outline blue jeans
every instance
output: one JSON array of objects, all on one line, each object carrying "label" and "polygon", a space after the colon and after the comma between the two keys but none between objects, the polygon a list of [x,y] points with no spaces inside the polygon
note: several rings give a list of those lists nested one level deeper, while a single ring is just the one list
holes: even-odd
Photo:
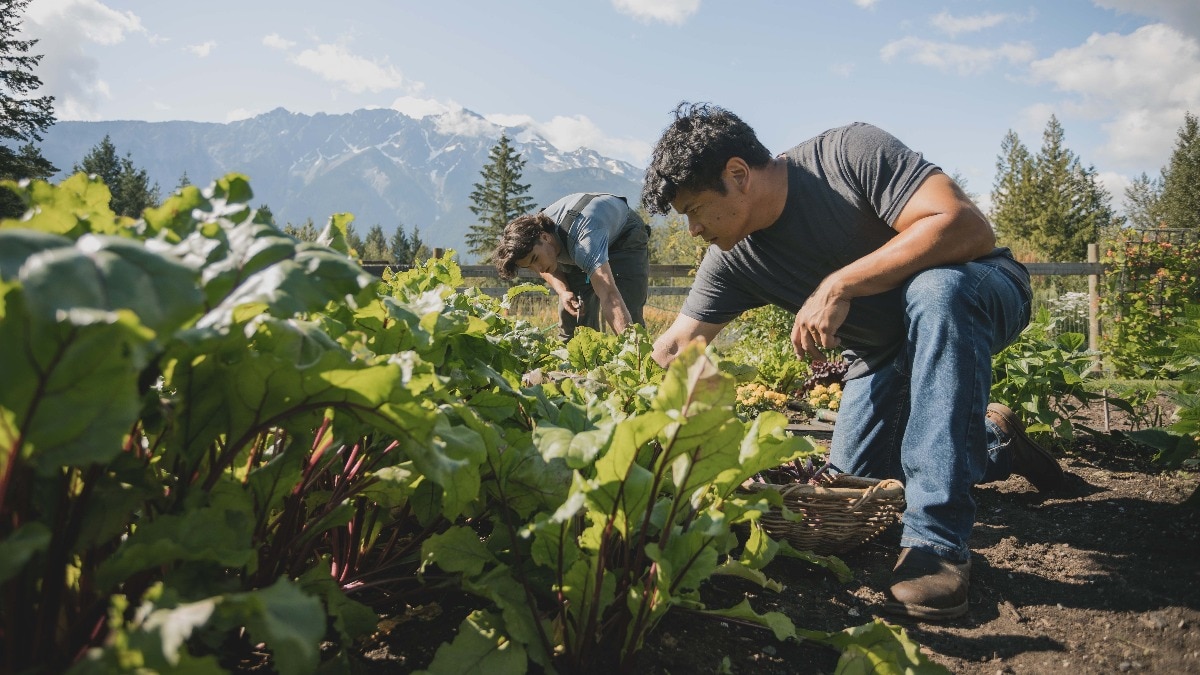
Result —
[{"label": "blue jeans", "polygon": [[959,563],[969,559],[968,541],[976,515],[970,488],[978,483],[1007,478],[1012,467],[1008,441],[985,416],[991,383],[992,356],[1016,338],[1029,321],[1031,294],[1027,272],[1009,258],[987,258],[964,264],[934,268],[918,273],[904,285],[906,337],[893,361],[864,376],[846,382],[831,445],[831,463],[840,470],[862,476],[901,479],[905,484],[906,505],[901,546],[921,549]]}]

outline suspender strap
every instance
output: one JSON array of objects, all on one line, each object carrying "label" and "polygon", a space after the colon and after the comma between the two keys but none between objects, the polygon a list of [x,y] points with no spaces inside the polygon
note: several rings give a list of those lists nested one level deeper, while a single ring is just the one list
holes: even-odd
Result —
[{"label": "suspender strap", "polygon": [[577,221],[583,210],[598,194],[588,193],[581,196],[566,212],[557,224],[557,232],[563,247],[564,252],[569,251],[568,244],[572,232]]}]

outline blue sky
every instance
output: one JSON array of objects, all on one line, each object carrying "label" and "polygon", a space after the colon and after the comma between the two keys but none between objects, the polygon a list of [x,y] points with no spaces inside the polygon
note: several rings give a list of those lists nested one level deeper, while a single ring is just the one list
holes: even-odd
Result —
[{"label": "blue sky", "polygon": [[500,124],[529,123],[564,151],[583,145],[641,167],[678,101],[711,101],[732,110],[755,127],[766,146],[777,153],[829,127],[857,120],[878,124],[963,179],[986,208],[1002,137],[1011,128],[1035,152],[1050,114],[1059,117],[1070,149],[1099,172],[1119,209],[1125,184],[1143,171],[1155,176],[1168,159],[1186,111],[1200,115],[1200,0],[1056,0],[1033,3],[992,0],[694,0],[457,1],[259,0],[180,2],[157,0],[32,0],[24,21],[25,36],[40,39],[42,93],[53,95],[59,120],[234,121],[281,107],[300,113],[342,113],[365,107],[392,107],[414,116],[440,114],[452,125],[466,108]]}]

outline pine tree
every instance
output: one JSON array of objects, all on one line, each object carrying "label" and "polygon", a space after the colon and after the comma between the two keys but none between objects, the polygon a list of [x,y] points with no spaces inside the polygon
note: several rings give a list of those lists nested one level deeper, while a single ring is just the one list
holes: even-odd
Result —
[{"label": "pine tree", "polygon": [[1200,125],[1195,115],[1186,112],[1184,126],[1179,130],[1177,142],[1168,165],[1163,172],[1163,188],[1162,197],[1165,222],[1170,227],[1200,229]]},{"label": "pine tree", "polygon": [[1100,183],[1094,167],[1084,167],[1077,156],[1065,145],[1063,128],[1055,116],[1051,116],[1043,135],[1043,145],[1036,157],[1030,157],[1011,130],[1002,143],[1002,153],[997,165],[997,177],[993,192],[993,219],[1001,241],[1022,253],[1053,261],[1077,261],[1086,259],[1087,245],[1114,230],[1120,223],[1110,207],[1111,197]]},{"label": "pine tree", "polygon": [[409,265],[413,264],[412,256],[411,241],[405,231],[404,225],[402,223],[398,225],[390,243],[390,250],[391,258],[397,265]]},{"label": "pine tree", "polygon": [[471,226],[465,240],[469,251],[485,262],[489,261],[505,225],[513,219],[528,212],[533,207],[533,199],[527,195],[530,185],[520,183],[525,161],[509,144],[507,136],[503,134],[489,154],[489,163],[481,170],[482,182],[474,184],[474,189],[470,196],[472,202],[471,211],[480,219],[478,223]]},{"label": "pine tree", "polygon": [[1165,205],[1163,199],[1163,182],[1161,177],[1152,179],[1144,172],[1126,187],[1124,194],[1126,202],[1126,216],[1131,226],[1140,229],[1147,229],[1165,226]]},{"label": "pine tree", "polygon": [[414,226],[412,234],[410,238],[410,249],[412,252],[412,264],[417,264],[428,260],[431,256],[432,250],[421,240],[418,227]]},{"label": "pine tree", "polygon": [[365,261],[376,261],[393,262],[386,237],[383,232],[382,228],[379,224],[375,224],[369,230],[361,254],[361,259]]},{"label": "pine tree", "polygon": [[1001,142],[1001,153],[996,164],[996,176],[991,195],[992,201],[991,219],[996,229],[998,239],[1002,244],[1010,246],[1022,253],[1020,244],[1029,238],[1035,208],[1033,158],[1014,131],[1009,130]]},{"label": "pine tree", "polygon": [[[37,41],[14,39],[20,28],[20,18],[31,0],[0,0],[0,179],[17,180],[30,178],[46,180],[56,172],[57,168],[44,158],[33,143],[42,140],[42,134],[54,124],[53,97],[31,95],[43,84],[33,71],[44,56],[28,54]],[[23,208],[18,198],[7,190],[0,190],[0,218],[20,216]],[[10,141],[21,145],[15,152],[9,145]]]},{"label": "pine tree", "polygon": [[353,251],[362,259],[362,254],[364,250],[364,242],[361,236],[356,232],[354,223],[352,222],[347,225],[346,240],[348,246]]},{"label": "pine tree", "polygon": [[115,214],[138,218],[145,208],[156,205],[159,200],[159,188],[157,184],[151,185],[146,170],[136,168],[129,153],[124,158],[118,157],[116,148],[107,134],[100,143],[93,147],[80,163],[73,167],[73,172],[82,172],[96,176],[102,180],[111,192],[110,206]]}]

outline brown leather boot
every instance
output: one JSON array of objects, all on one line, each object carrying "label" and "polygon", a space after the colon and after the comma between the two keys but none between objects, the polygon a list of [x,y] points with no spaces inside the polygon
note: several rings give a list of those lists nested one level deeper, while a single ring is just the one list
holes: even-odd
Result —
[{"label": "brown leather boot", "polygon": [[887,594],[888,598],[883,610],[893,613],[923,619],[936,620],[953,618],[964,614],[968,608],[968,592],[970,561],[956,564],[935,554],[912,548],[903,548],[892,574],[892,584]]},{"label": "brown leather boot", "polygon": [[1012,472],[1025,477],[1040,492],[1050,491],[1061,486],[1065,479],[1064,472],[1056,459],[1026,434],[1024,425],[1020,422],[1012,410],[1003,404],[989,403],[986,415],[1010,440],[1009,445],[1012,456]]}]

